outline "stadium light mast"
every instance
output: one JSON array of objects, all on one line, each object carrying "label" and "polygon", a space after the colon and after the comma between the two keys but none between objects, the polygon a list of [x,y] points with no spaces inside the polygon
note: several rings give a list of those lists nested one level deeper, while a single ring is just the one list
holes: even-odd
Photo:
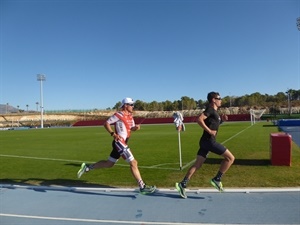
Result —
[{"label": "stadium light mast", "polygon": [[288,107],[288,112],[290,117],[291,113],[291,89],[289,89],[288,91],[287,89],[286,95],[287,93]]},{"label": "stadium light mast", "polygon": [[44,111],[43,100],[43,89],[42,82],[46,80],[46,76],[43,74],[37,74],[37,81],[40,81],[40,99],[41,115],[41,128],[43,128],[43,115]]}]

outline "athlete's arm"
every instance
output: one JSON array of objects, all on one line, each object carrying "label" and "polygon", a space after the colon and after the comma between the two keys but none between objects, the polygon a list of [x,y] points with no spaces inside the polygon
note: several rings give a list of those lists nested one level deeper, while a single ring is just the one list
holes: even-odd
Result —
[{"label": "athlete's arm", "polygon": [[201,114],[198,118],[197,122],[205,131],[211,135],[215,136],[217,132],[218,131],[212,130],[206,125],[204,120],[208,117],[203,113],[201,113]]},{"label": "athlete's arm", "polygon": [[111,124],[116,122],[118,119],[117,117],[113,115],[114,116],[112,116],[104,123],[104,127],[116,141],[117,140],[119,139],[118,134],[114,132],[113,127],[112,129]]}]

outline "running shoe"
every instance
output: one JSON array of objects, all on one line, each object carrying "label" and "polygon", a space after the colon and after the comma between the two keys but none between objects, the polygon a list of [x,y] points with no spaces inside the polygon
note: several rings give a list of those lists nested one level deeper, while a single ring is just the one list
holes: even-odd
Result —
[{"label": "running shoe", "polygon": [[182,198],[187,198],[186,191],[185,193],[185,188],[183,187],[181,183],[175,183],[175,186],[177,190]]},{"label": "running shoe", "polygon": [[153,193],[156,189],[156,186],[152,186],[144,185],[144,187],[142,188],[140,188],[140,193],[143,194],[149,194]]},{"label": "running shoe", "polygon": [[221,181],[216,181],[215,179],[211,179],[210,184],[211,182],[212,186],[214,186],[219,192],[223,192],[223,186]]},{"label": "running shoe", "polygon": [[87,167],[86,163],[83,163],[82,162],[81,167],[77,173],[78,178],[79,178],[86,172],[87,168]]}]

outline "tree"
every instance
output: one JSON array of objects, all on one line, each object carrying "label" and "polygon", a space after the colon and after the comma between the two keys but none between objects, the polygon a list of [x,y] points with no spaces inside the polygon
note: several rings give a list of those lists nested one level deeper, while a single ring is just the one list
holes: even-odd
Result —
[{"label": "tree", "polygon": [[145,111],[146,107],[147,104],[145,102],[138,100],[136,102],[135,100],[134,108],[135,110],[144,111]]},{"label": "tree", "polygon": [[[261,94],[257,92],[251,94],[238,97],[236,96],[227,96],[223,97],[222,103],[222,107],[229,107],[233,106],[238,107],[246,107],[250,108],[257,107],[273,107],[273,110],[277,109],[280,107],[288,107],[288,105],[295,106],[300,105],[300,90],[289,89],[287,92],[279,92],[275,95]],[[168,100],[161,102],[153,101],[149,103],[138,100],[135,103],[135,110],[144,111],[175,111],[182,110],[205,109],[207,102],[207,100],[196,100],[187,96],[182,96],[180,100],[176,100],[172,102]],[[117,102],[114,109],[120,108],[122,102]],[[288,98],[287,94],[289,94],[290,102],[288,102]]]},{"label": "tree", "polygon": [[174,109],[173,105],[171,101],[168,100],[163,103],[163,107],[164,111],[174,111]]}]

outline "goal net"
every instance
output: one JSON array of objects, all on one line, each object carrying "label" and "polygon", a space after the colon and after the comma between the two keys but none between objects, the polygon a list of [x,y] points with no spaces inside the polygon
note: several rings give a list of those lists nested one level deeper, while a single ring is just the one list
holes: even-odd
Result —
[{"label": "goal net", "polygon": [[258,110],[250,109],[251,125],[255,124],[256,120],[259,120],[266,110],[267,109]]}]

